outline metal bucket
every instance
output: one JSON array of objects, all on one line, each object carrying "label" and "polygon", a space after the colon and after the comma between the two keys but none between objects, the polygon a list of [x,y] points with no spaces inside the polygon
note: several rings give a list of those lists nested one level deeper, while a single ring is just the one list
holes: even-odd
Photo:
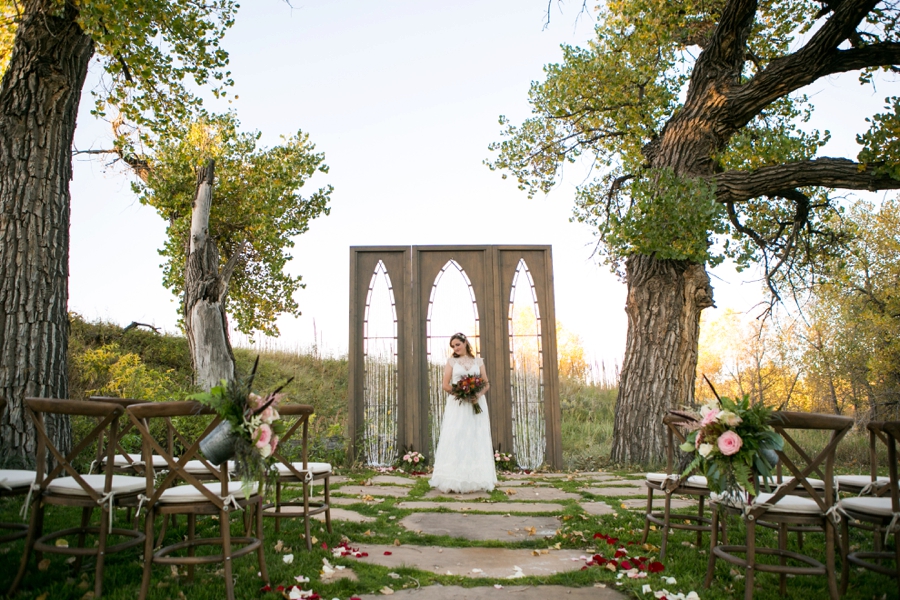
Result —
[{"label": "metal bucket", "polygon": [[228,420],[223,421],[206,436],[199,444],[200,451],[209,462],[216,466],[225,462],[233,456],[235,452],[234,445],[235,440],[232,434],[232,426],[230,422]]}]

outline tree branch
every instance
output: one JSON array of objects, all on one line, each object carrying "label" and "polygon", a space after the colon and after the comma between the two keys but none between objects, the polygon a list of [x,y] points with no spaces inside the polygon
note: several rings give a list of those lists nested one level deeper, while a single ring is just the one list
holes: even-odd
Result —
[{"label": "tree branch", "polygon": [[730,171],[714,176],[717,201],[724,203],[745,201],[762,196],[784,196],[785,191],[801,187],[814,186],[832,188],[866,190],[873,191],[879,190],[900,189],[900,180],[875,172],[876,165],[864,165],[850,160],[837,158],[820,158],[813,160],[795,162],[761,168],[753,171]]},{"label": "tree branch", "polygon": [[716,82],[720,73],[724,71],[737,78],[742,71],[746,52],[746,42],[758,5],[757,0],[729,0],[724,8],[707,47],[701,52],[691,76],[686,105],[694,98],[699,100],[702,95],[701,91]]}]

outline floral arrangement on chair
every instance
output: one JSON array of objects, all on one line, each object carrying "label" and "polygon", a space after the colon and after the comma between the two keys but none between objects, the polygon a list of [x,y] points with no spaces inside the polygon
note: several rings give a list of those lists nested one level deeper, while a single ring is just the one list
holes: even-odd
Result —
[{"label": "floral arrangement on chair", "polygon": [[250,374],[246,380],[223,381],[208,392],[196,394],[189,397],[213,409],[224,421],[200,443],[200,450],[215,466],[234,457],[235,463],[235,473],[241,480],[246,492],[257,481],[261,484],[272,474],[271,468],[275,460],[273,455],[285,430],[285,426],[276,408],[285,395],[279,392],[294,379],[289,379],[274,391],[262,397],[252,392],[252,387],[259,361],[258,355]]},{"label": "floral arrangement on chair", "polygon": [[754,469],[766,483],[777,461],[776,451],[781,451],[785,440],[768,424],[773,410],[760,403],[751,405],[748,395],[737,401],[723,397],[702,407],[699,415],[679,413],[689,418],[693,427],[680,449],[696,455],[684,471],[683,477],[695,472],[703,473],[707,479],[707,485],[712,491],[736,499],[751,485],[752,473]]}]

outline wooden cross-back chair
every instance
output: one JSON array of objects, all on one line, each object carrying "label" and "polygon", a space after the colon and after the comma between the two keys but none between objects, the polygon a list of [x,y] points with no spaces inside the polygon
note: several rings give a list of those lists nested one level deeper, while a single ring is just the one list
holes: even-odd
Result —
[{"label": "wooden cross-back chair", "polygon": [[850,494],[863,495],[885,496],[890,493],[888,477],[878,476],[878,444],[880,443],[887,447],[889,443],[888,434],[883,431],[883,421],[870,421],[866,427],[869,439],[869,475],[839,475],[834,478],[840,492],[846,492]]},{"label": "wooden cross-back chair", "polygon": [[[829,597],[834,600],[839,598],[835,568],[836,524],[840,517],[836,509],[833,481],[835,449],[853,425],[853,419],[832,415],[789,412],[777,412],[772,415],[770,425],[785,439],[785,450],[777,453],[781,466],[789,472],[791,477],[771,492],[760,493],[759,476],[755,475],[746,498],[739,499],[711,496],[713,511],[711,541],[705,587],[711,586],[716,561],[720,559],[743,568],[745,577],[745,600],[751,600],[757,571],[779,574],[781,595],[786,595],[786,575],[821,575],[827,578]],[[825,533],[825,561],[786,549],[789,526],[816,526]],[[727,513],[740,515],[746,526],[746,537],[742,545],[720,544],[717,538],[718,523]],[[794,430],[815,430],[830,432],[827,442],[817,451],[809,451],[801,447],[790,433]],[[777,547],[757,547],[757,525],[778,528]],[[819,490],[806,479],[817,473],[824,482],[824,490]],[[778,562],[759,562],[760,555],[776,557]],[[785,451],[790,447],[798,457],[796,461]],[[799,496],[794,493],[799,486],[807,496]]]},{"label": "wooden cross-back chair", "polygon": [[[248,495],[239,481],[229,481],[226,468],[217,469],[199,454],[199,442],[222,421],[217,415],[195,439],[191,439],[178,428],[187,422],[175,423],[172,419],[214,414],[211,409],[193,401],[181,401],[132,405],[126,411],[142,438],[144,464],[152,464],[151,455],[156,452],[166,460],[168,471],[157,484],[154,469],[146,469],[144,494],[141,499],[147,510],[145,521],[145,550],[144,569],[139,599],[144,600],[149,592],[153,564],[186,565],[188,578],[192,578],[195,565],[205,564],[223,564],[227,600],[234,600],[233,560],[256,551],[261,576],[264,582],[269,582],[263,549],[262,502],[256,484]],[[153,551],[154,525],[157,516],[165,516],[183,514],[187,516],[187,538]],[[176,441],[185,448],[177,458],[156,440],[151,433],[151,421],[163,418],[173,430]],[[232,536],[230,515],[235,510],[245,510],[255,507],[255,536]],[[196,519],[198,515],[218,515],[219,537],[196,538]],[[186,470],[187,463],[195,458],[207,465],[216,481],[204,481]],[[196,549],[200,546],[221,546],[221,554],[196,556]]]},{"label": "wooden cross-back chair", "polygon": [[[264,516],[275,518],[275,531],[279,533],[281,518],[304,517],[306,549],[311,550],[310,517],[324,512],[327,531],[332,532],[330,505],[330,477],[333,469],[329,463],[308,462],[308,438],[309,420],[315,411],[310,405],[282,405],[277,409],[282,419],[288,421],[293,420],[282,437],[274,454],[277,461],[276,466],[279,472],[277,477],[275,502],[264,507]],[[292,461],[284,456],[284,450],[289,447],[287,443],[299,430],[301,437],[301,461]],[[302,498],[290,501],[282,501],[282,489],[284,485],[298,485],[302,485]],[[315,481],[323,481],[323,501],[310,501],[310,495]]]},{"label": "wooden cross-back chair", "polygon": [[[842,593],[846,591],[849,581],[849,568],[851,564],[894,578],[900,592],[900,481],[897,444],[900,439],[900,421],[878,423],[877,428],[887,446],[888,454],[888,484],[885,488],[886,494],[882,496],[861,496],[845,498],[839,502],[839,509],[847,518],[842,521],[842,552],[843,558],[841,588]],[[872,550],[862,549],[850,552],[849,528],[866,525],[875,529],[879,539],[883,532],[885,546],[889,537],[893,536],[894,546],[893,551],[884,550],[878,545]]]},{"label": "wooden cross-back chair", "polygon": [[[701,546],[703,533],[710,531],[711,519],[704,516],[705,501],[710,494],[706,477],[692,473],[682,477],[682,470],[675,459],[678,446],[685,441],[684,428],[696,420],[677,412],[669,412],[663,419],[667,435],[667,460],[666,473],[646,473],[645,484],[648,490],[644,529],[641,544],[646,543],[652,523],[661,529],[660,560],[665,558],[669,532],[673,529],[697,531],[697,545]],[[699,502],[697,514],[671,514],[672,495],[684,495],[698,498]],[[665,504],[662,512],[654,512],[653,507],[654,490],[664,493]]]},{"label": "wooden cross-back chair", "polygon": [[[111,467],[115,444],[108,444],[107,465],[101,474],[80,475],[72,463],[105,433],[112,441],[117,438],[119,419],[124,410],[116,404],[62,399],[26,398],[26,409],[34,425],[37,438],[36,457],[36,477],[26,504],[31,514],[25,546],[19,569],[9,593],[14,592],[24,577],[31,554],[35,553],[39,562],[44,552],[75,556],[75,568],[79,568],[83,557],[96,557],[94,597],[101,597],[106,555],[138,546],[143,542],[143,533],[131,529],[113,528],[113,520],[116,507],[134,505],[144,486],[144,478],[114,474]],[[51,440],[43,424],[47,414],[92,417],[98,420],[97,425],[75,445],[69,453],[64,455]],[[80,526],[44,534],[43,529],[46,508],[51,505],[77,507],[83,508]],[[76,535],[78,541],[74,546],[56,545],[55,540]],[[92,513],[98,507],[102,510],[98,526],[90,525]],[[87,535],[97,535],[97,547],[87,547],[84,542]],[[108,540],[110,535],[122,537],[124,541],[109,545]],[[47,453],[53,457],[56,467],[47,470]]]},{"label": "wooden cross-back chair", "polygon": [[[118,437],[115,441],[115,451],[113,459],[113,469],[115,473],[144,475],[144,464],[142,452],[130,452],[123,446],[121,441],[124,436],[133,430],[133,425],[130,420],[124,419],[120,426]],[[130,398],[120,398],[104,396],[90,396],[87,400],[97,402],[105,402],[115,404],[125,409],[133,405],[146,403],[148,401]],[[106,447],[102,433],[97,443],[97,457],[91,468],[92,472],[95,465],[102,468],[105,464],[106,458]],[[166,461],[160,456],[154,453],[152,457],[153,468],[162,469],[166,468]],[[173,430],[167,429],[167,447],[171,452],[174,447]],[[107,438],[106,443],[110,442]]]},{"label": "wooden cross-back chair", "polygon": [[[32,470],[18,469],[0,469],[0,497],[23,496],[27,494],[35,479],[36,472]],[[26,537],[28,526],[24,523],[6,523],[0,522],[0,532],[9,532],[0,534],[0,543],[16,540]],[[0,398],[0,417],[4,413],[7,403],[5,399]]]}]

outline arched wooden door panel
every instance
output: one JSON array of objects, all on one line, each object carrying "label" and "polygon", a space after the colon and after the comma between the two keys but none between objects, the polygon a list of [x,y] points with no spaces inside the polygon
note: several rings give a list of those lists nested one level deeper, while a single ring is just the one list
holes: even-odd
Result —
[{"label": "arched wooden door panel", "polygon": [[[372,411],[372,386],[366,383],[366,312],[374,274],[381,260],[391,280],[397,317],[396,448],[412,448],[432,457],[446,395],[439,388],[439,377],[447,357],[449,336],[460,330],[467,335],[484,361],[492,383],[488,401],[494,447],[508,452],[519,446],[524,468],[534,468],[541,461],[557,469],[562,467],[551,251],[549,246],[415,246],[351,248],[350,367],[350,426],[352,451],[357,455],[374,454],[375,441],[366,437],[380,430],[369,421],[383,414],[386,402],[373,404],[383,412]],[[517,334],[515,309],[523,298],[529,299],[531,312],[536,315],[529,338]],[[527,345],[540,350],[524,354]],[[380,382],[392,383],[389,377],[381,376]],[[521,422],[517,431],[513,422],[517,420]]]}]

